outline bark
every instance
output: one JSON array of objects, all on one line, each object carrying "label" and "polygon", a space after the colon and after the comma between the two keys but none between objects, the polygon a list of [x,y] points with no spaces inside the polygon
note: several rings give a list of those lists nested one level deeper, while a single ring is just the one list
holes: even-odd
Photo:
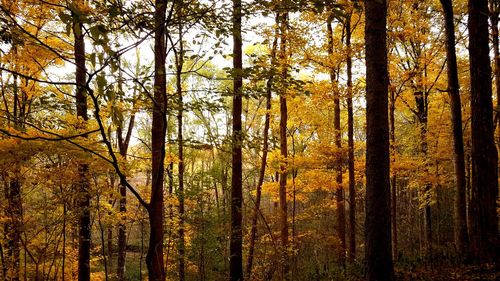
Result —
[{"label": "bark", "polygon": [[163,200],[164,196],[164,170],[166,126],[166,70],[165,66],[166,58],[166,14],[167,0],[156,0],[155,5],[154,60],[154,92],[152,120],[151,145],[152,151],[152,163],[151,198],[148,207],[150,230],[149,248],[146,257],[146,262],[148,270],[149,280],[154,281],[161,281],[165,280],[165,274],[163,258],[164,212],[164,204]]},{"label": "bark", "polygon": [[[272,96],[272,87],[274,75],[274,67],[276,64],[276,54],[278,38],[276,32],[271,51],[271,68],[268,80],[266,86],[266,110],[263,133],[263,141],[262,156],[258,181],[256,189],[256,193],[255,206],[252,214],[251,223],[251,229],[249,245],[249,249],[246,267],[246,277],[250,280],[253,264],[255,243],[257,236],[257,226],[262,193],[262,186],[264,181],[267,158],[269,147],[269,142],[270,115]],[[277,19],[280,17],[277,14]]]},{"label": "bark", "polygon": [[387,33],[386,25],[387,21],[387,4],[385,0],[365,0],[365,10],[366,24],[365,28],[366,68],[366,118],[367,122],[366,131],[367,140],[366,165],[366,206],[365,231],[366,253],[366,279],[370,281],[380,280],[389,281],[394,280],[394,274],[391,251],[390,191],[389,174],[390,162],[389,145],[388,108],[388,77],[386,37]]},{"label": "bark", "polygon": [[232,127],[232,176],[231,199],[231,218],[230,253],[230,281],[243,281],[242,251],[242,153],[242,143],[243,139],[242,122],[242,92],[243,88],[242,71],[243,67],[242,62],[242,4],[241,0],[233,0],[233,13],[232,17],[233,25],[233,87],[234,94],[233,96]]},{"label": "bark", "polygon": [[353,107],[352,63],[351,37],[352,33],[351,26],[351,21],[352,11],[346,19],[346,42],[347,54],[346,58],[347,68],[347,103],[348,125],[348,163],[349,193],[349,262],[353,262],[356,257],[356,196],[354,162],[354,130]]},{"label": "bark", "polygon": [[468,240],[466,212],[465,191],[466,180],[465,175],[465,163],[462,124],[461,103],[455,43],[455,37],[452,0],[441,0],[445,19],[446,42],[447,62],[448,90],[450,101],[454,147],[455,188],[455,243],[459,254],[466,255],[468,248]]},{"label": "bark", "polygon": [[[89,183],[87,178],[88,168],[88,164],[82,162],[78,168],[80,178],[77,185],[79,193],[78,203],[79,213],[78,270],[78,281],[90,281],[90,262],[91,232],[90,209],[90,202]],[[76,15],[74,15],[75,20],[73,24],[74,46],[74,50],[76,70],[76,106],[77,116],[85,121],[88,120],[87,108],[86,77],[86,67],[85,48],[83,24],[78,20]]]},{"label": "bark", "polygon": [[280,122],[279,126],[280,144],[280,153],[282,160],[280,165],[279,186],[279,196],[281,244],[281,274],[282,280],[290,280],[289,271],[288,244],[288,223],[287,219],[288,215],[287,200],[286,196],[287,192],[287,178],[288,174],[287,167],[287,159],[288,155],[287,142],[287,124],[288,116],[287,105],[286,88],[287,66],[286,62],[287,52],[287,24],[288,14],[286,13],[281,16],[280,31],[281,44],[280,47],[280,57],[282,70],[281,75],[282,80],[280,98]]},{"label": "bark", "polygon": [[482,261],[491,260],[497,255],[498,231],[498,219],[496,211],[497,207],[496,200],[498,196],[498,174],[497,153],[494,141],[491,69],[489,53],[488,10],[488,0],[469,0],[468,7],[469,14],[468,18],[469,42],[470,73],[471,81],[471,105],[472,165],[472,185],[471,210],[472,216],[470,232],[472,256],[476,259]]}]

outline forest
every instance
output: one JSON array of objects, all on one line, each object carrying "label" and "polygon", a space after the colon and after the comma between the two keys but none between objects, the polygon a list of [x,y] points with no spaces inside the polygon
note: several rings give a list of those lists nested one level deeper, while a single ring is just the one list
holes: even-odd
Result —
[{"label": "forest", "polygon": [[497,151],[500,147],[500,107],[499,0],[124,0],[0,0],[0,279],[8,281],[89,280],[268,281],[330,280],[375,281],[416,280],[500,280],[499,192]]}]

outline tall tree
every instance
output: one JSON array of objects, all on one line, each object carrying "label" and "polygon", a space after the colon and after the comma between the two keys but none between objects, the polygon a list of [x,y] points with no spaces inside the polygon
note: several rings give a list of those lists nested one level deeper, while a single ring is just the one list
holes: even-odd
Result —
[{"label": "tall tree", "polygon": [[[332,66],[329,73],[330,77],[330,81],[332,89],[334,109],[333,107],[334,115],[334,138],[335,146],[338,152],[337,158],[334,167],[336,175],[336,190],[337,224],[337,234],[340,241],[339,257],[342,264],[345,264],[346,242],[346,236],[345,225],[346,221],[345,214],[344,193],[343,184],[343,177],[342,158],[340,152],[342,148],[341,135],[340,112],[340,93],[337,84],[338,82],[336,76],[335,70]],[[330,57],[333,57],[334,52],[333,48],[334,44],[333,30],[332,25],[334,15],[330,14],[327,20],[328,53]]]},{"label": "tall tree", "polygon": [[[91,224],[90,211],[90,201],[91,197],[89,189],[89,183],[87,178],[88,168],[88,163],[81,163],[78,168],[80,177],[78,182],[79,196],[78,200],[79,226],[78,271],[78,281],[89,281],[90,277]],[[82,18],[80,18],[81,14],[80,10],[72,10],[74,43],[74,51],[76,71],[76,106],[77,116],[85,121],[88,120],[87,106],[86,79],[86,66],[84,32]],[[83,9],[84,2],[79,0],[75,0],[73,9]]]},{"label": "tall tree", "polygon": [[242,122],[242,104],[243,86],[242,73],[243,69],[242,60],[242,4],[241,0],[233,0],[232,24],[233,42],[233,95],[232,124],[232,175],[231,198],[231,222],[230,245],[230,281],[243,281],[242,251],[242,152],[242,143],[243,139]]},{"label": "tall tree", "polygon": [[[282,280],[289,280],[288,238],[288,208],[286,194],[287,196],[287,175],[288,177],[287,164],[288,151],[287,142],[287,124],[288,118],[286,80],[288,75],[287,54],[287,35],[288,13],[284,12],[281,16],[279,25],[280,31],[280,51],[279,55],[281,66],[281,81],[282,81],[279,100],[280,102],[280,118],[279,129],[280,151],[281,159],[279,177],[279,204],[280,226],[281,248],[281,276]],[[284,5],[284,1],[280,3]],[[281,7],[286,9],[286,6]]]},{"label": "tall tree", "polygon": [[175,50],[176,68],[176,79],[177,101],[177,124],[178,156],[179,160],[178,165],[178,187],[177,194],[178,192],[179,210],[178,251],[178,256],[179,262],[178,267],[179,281],[185,281],[185,202],[184,179],[185,166],[184,151],[183,120],[184,105],[183,101],[182,74],[184,62],[183,24],[182,20],[183,6],[183,0],[177,1],[177,6],[179,41],[178,50]]},{"label": "tall tree", "polygon": [[466,181],[465,180],[465,164],[463,138],[462,125],[461,102],[459,87],[458,72],[455,44],[455,37],[452,0],[440,0],[444,13],[446,37],[447,70],[448,80],[448,92],[450,99],[454,145],[455,190],[455,242],[459,253],[464,254],[468,251],[468,238],[466,213],[465,190]]},{"label": "tall tree", "polygon": [[386,26],[387,20],[387,4],[385,0],[365,0],[365,16],[366,20],[365,31],[366,71],[366,150],[366,209],[365,230],[366,252],[366,277],[368,281],[382,280],[389,281],[394,280],[394,274],[391,250],[391,225],[389,169],[390,165],[388,123],[388,75],[386,38],[387,30]]},{"label": "tall tree", "polygon": [[497,254],[498,228],[497,205],[496,201],[498,196],[498,174],[497,153],[494,140],[491,69],[489,53],[488,10],[488,0],[469,0],[468,7],[469,53],[470,62],[471,96],[471,108],[472,178],[472,190],[470,211],[472,215],[470,230],[471,248],[473,257],[479,260],[490,260]]},{"label": "tall tree", "polygon": [[151,197],[148,206],[148,211],[150,227],[150,238],[146,261],[150,281],[161,281],[165,280],[165,275],[163,257],[164,213],[164,185],[164,170],[166,126],[166,112],[167,108],[166,87],[166,16],[167,0],[155,0],[154,43],[154,88],[151,138],[152,167],[151,176]]},{"label": "tall tree", "polygon": [[354,129],[353,106],[353,93],[352,70],[352,52],[351,39],[353,31],[351,25],[352,15],[353,11],[352,10],[347,13],[345,20],[346,46],[346,60],[347,82],[347,103],[348,125],[348,164],[349,194],[349,261],[353,262],[356,256],[356,196],[354,162]]}]

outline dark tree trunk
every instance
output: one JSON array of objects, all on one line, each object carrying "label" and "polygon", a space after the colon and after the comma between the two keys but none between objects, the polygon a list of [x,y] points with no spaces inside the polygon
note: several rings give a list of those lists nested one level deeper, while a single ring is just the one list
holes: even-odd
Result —
[{"label": "dark tree trunk", "polygon": [[[90,200],[89,185],[87,177],[88,169],[88,164],[83,163],[78,166],[80,178],[77,185],[79,193],[78,203],[79,213],[79,232],[78,265],[78,281],[90,281],[90,260],[91,232],[90,209]],[[82,22],[78,21],[76,14],[73,25],[74,45],[74,50],[76,70],[76,104],[77,116],[85,121],[88,120],[87,110],[86,77],[86,67],[84,33]]]},{"label": "dark tree trunk", "polygon": [[[340,151],[342,147],[341,140],[340,113],[340,93],[338,89],[335,85],[337,84],[335,72],[333,68],[330,71],[330,80],[332,88],[334,105],[334,137],[335,145],[339,153],[338,154],[334,165],[336,174],[336,194],[337,216],[337,234],[340,241],[339,257],[342,264],[345,265],[346,241],[346,232],[345,228],[346,220],[345,215],[344,192],[342,178],[342,159]],[[328,52],[330,57],[334,55],[333,44],[333,31],[332,26],[333,16],[330,16],[327,21]]]},{"label": "dark tree trunk", "polygon": [[471,237],[471,248],[473,257],[481,261],[490,260],[497,254],[498,228],[497,206],[496,202],[498,195],[498,172],[497,153],[494,140],[491,69],[489,56],[488,9],[488,0],[469,0],[468,8],[469,12],[468,20],[471,87],[471,104],[472,168],[472,187],[471,210],[473,219],[470,231]]},{"label": "dark tree trunk", "polygon": [[6,211],[7,219],[4,225],[5,236],[6,240],[6,262],[5,266],[6,272],[6,280],[12,281],[16,281],[20,280],[20,257],[21,237],[22,219],[21,185],[18,177],[20,174],[19,164],[15,164],[13,176],[6,185],[5,195],[7,200],[7,206]]},{"label": "dark tree trunk", "polygon": [[[271,51],[271,67],[269,77],[266,86],[266,110],[263,134],[263,143],[261,164],[259,172],[259,176],[256,191],[255,207],[252,214],[251,223],[251,231],[250,236],[248,257],[246,267],[246,276],[249,280],[251,277],[254,255],[255,242],[257,237],[257,225],[260,208],[262,190],[267,162],[267,156],[269,148],[268,140],[269,142],[270,115],[272,96],[272,89],[274,74],[274,68],[276,64],[276,56],[278,37],[277,31],[276,32]],[[279,16],[278,13],[276,20],[278,20]]]},{"label": "dark tree trunk", "polygon": [[232,126],[232,177],[231,200],[231,225],[230,248],[230,281],[243,281],[242,251],[242,153],[242,143],[243,139],[242,122],[242,96],[243,92],[242,67],[242,33],[241,29],[242,19],[242,5],[241,0],[233,0],[233,89],[234,93],[233,97]]},{"label": "dark tree trunk", "polygon": [[164,196],[164,171],[166,124],[166,111],[167,107],[166,94],[166,70],[165,66],[166,58],[166,14],[167,0],[156,0],[155,4],[154,61],[155,68],[154,75],[154,94],[152,120],[152,133],[151,137],[152,155],[152,163],[151,198],[148,207],[148,211],[150,227],[150,233],[149,246],[146,258],[146,262],[150,281],[161,281],[165,280],[165,275],[163,257],[164,213],[164,204],[163,200]]},{"label": "dark tree trunk", "polygon": [[287,59],[287,26],[288,14],[284,13],[281,18],[280,27],[280,60],[282,70],[281,75],[282,82],[280,96],[280,122],[279,126],[280,144],[280,154],[282,158],[282,161],[280,165],[279,186],[279,196],[281,244],[281,276],[282,280],[289,280],[288,240],[288,210],[286,194],[287,196],[287,159],[288,155],[287,142],[287,122],[288,118],[286,90],[286,78],[288,74],[286,59]]},{"label": "dark tree trunk", "polygon": [[353,107],[353,96],[352,73],[352,60],[351,37],[352,33],[351,24],[352,11],[346,19],[346,41],[347,55],[346,59],[347,63],[347,103],[348,125],[348,167],[349,189],[349,261],[352,262],[356,259],[356,198],[354,160],[354,130]]},{"label": "dark tree trunk", "polygon": [[448,92],[450,99],[450,103],[452,119],[452,127],[454,143],[454,163],[456,187],[455,188],[455,241],[458,252],[462,255],[466,255],[468,250],[468,239],[465,194],[465,187],[466,183],[465,174],[465,163],[462,125],[461,102],[459,88],[458,72],[455,45],[455,37],[452,0],[441,0],[445,19],[446,41],[447,58]]},{"label": "dark tree trunk", "polygon": [[370,281],[389,281],[394,280],[394,274],[391,250],[391,224],[389,170],[390,166],[389,143],[388,108],[388,73],[386,40],[387,4],[385,0],[365,0],[365,10],[366,24],[365,28],[366,68],[366,134],[367,138],[366,149],[366,207],[365,232],[366,254],[366,279]]}]

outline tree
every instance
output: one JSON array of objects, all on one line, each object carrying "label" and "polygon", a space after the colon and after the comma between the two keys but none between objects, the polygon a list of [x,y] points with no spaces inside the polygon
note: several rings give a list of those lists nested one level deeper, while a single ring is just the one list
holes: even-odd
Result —
[{"label": "tree", "polygon": [[166,124],[166,69],[165,65],[166,61],[166,18],[167,0],[155,0],[154,40],[154,90],[152,119],[151,142],[151,152],[152,160],[151,169],[152,173],[151,188],[151,198],[147,210],[149,215],[150,229],[150,239],[146,262],[148,269],[149,280],[154,281],[161,281],[165,280],[165,276],[163,254],[163,242],[164,228],[163,224],[164,218],[164,191],[163,193],[165,150]]},{"label": "tree", "polygon": [[464,255],[468,250],[468,237],[466,215],[465,184],[466,186],[465,175],[465,164],[462,125],[461,101],[459,89],[458,71],[455,44],[455,35],[453,17],[453,6],[451,0],[440,0],[445,18],[446,42],[447,65],[448,73],[448,92],[450,99],[450,103],[452,119],[452,127],[454,143],[454,150],[455,186],[455,240],[458,252]]},{"label": "tree", "polygon": [[493,259],[497,254],[498,232],[497,201],[498,193],[498,174],[497,153],[494,141],[492,90],[491,70],[489,53],[488,10],[488,0],[469,0],[468,5],[469,54],[470,62],[471,108],[472,119],[471,124],[472,154],[472,189],[470,211],[473,218],[470,228],[471,249],[473,257],[478,260],[484,261]]},{"label": "tree", "polygon": [[[286,80],[288,75],[287,54],[287,39],[288,13],[286,12],[279,15],[281,16],[279,25],[280,33],[280,44],[279,57],[281,65],[281,87],[279,95],[280,111],[279,136],[280,144],[279,143],[281,160],[279,174],[279,207],[280,223],[281,255],[280,259],[281,265],[281,278],[284,280],[289,280],[288,238],[288,216],[287,193],[287,178],[288,174],[287,167],[288,156],[287,135],[287,124],[288,118]],[[279,3],[283,5],[284,1]],[[286,9],[286,6],[281,7]]]},{"label": "tree", "polygon": [[347,103],[348,125],[348,164],[349,194],[349,262],[354,262],[356,255],[356,189],[354,160],[354,127],[353,104],[353,95],[352,72],[352,52],[351,39],[353,31],[351,25],[353,9],[347,12],[345,19],[345,30],[346,36],[345,41],[346,49],[346,60],[347,82]]},{"label": "tree", "polygon": [[179,214],[178,247],[179,263],[178,267],[179,281],[185,281],[185,202],[184,179],[185,166],[184,151],[183,120],[184,105],[183,100],[182,74],[184,62],[183,24],[182,20],[183,6],[183,0],[179,0],[177,4],[179,42],[179,46],[178,50],[175,50],[176,70],[176,77],[177,105],[178,109],[177,114],[177,126],[178,156],[179,160],[178,165],[178,191],[179,208],[178,212]]},{"label": "tree", "polygon": [[[78,199],[79,224],[78,277],[78,281],[90,281],[91,222],[90,211],[90,202],[91,196],[89,190],[89,183],[87,178],[88,168],[88,164],[82,162],[78,168],[80,177],[79,181],[77,185],[80,193]],[[87,99],[86,88],[87,82],[84,33],[81,10],[78,9],[83,8],[84,2],[78,0],[74,2],[74,12],[72,9],[74,44],[74,51],[76,71],[76,108],[77,116],[88,122],[87,105]]]},{"label": "tree", "polygon": [[365,0],[365,16],[366,20],[365,33],[366,63],[366,154],[366,209],[365,230],[366,252],[366,279],[370,281],[379,280],[394,280],[394,276],[391,249],[390,202],[389,163],[390,159],[389,150],[388,117],[388,79],[387,56],[386,37],[387,5],[386,1]]},{"label": "tree", "polygon": [[230,247],[230,274],[229,279],[232,281],[243,281],[242,250],[242,152],[242,143],[243,139],[242,122],[242,105],[243,85],[242,74],[243,76],[242,53],[242,4],[241,0],[233,0],[232,22],[233,42],[233,88],[232,131],[232,169],[231,192],[231,199],[230,203],[231,209],[231,224]]},{"label": "tree", "polygon": [[[337,232],[340,243],[339,253],[341,262],[343,265],[345,262],[346,244],[345,217],[344,190],[342,182],[343,174],[342,160],[341,153],[338,153],[335,165],[334,165],[336,173],[336,187],[337,221]],[[334,136],[336,149],[340,152],[342,148],[341,138],[340,115],[340,93],[337,87],[338,82],[336,76],[335,70],[332,66],[330,70],[330,81],[332,88],[334,104]],[[328,54],[332,57],[334,52],[333,47],[333,27],[332,29],[333,14],[328,17],[327,24],[328,50]]]},{"label": "tree", "polygon": [[[125,280],[126,275],[125,272],[126,256],[127,240],[125,219],[124,218],[126,214],[127,210],[127,190],[126,183],[120,179],[119,188],[120,197],[119,202],[119,211],[121,215],[120,222],[118,226],[118,241],[117,264],[117,277],[119,281]],[[135,124],[135,109],[131,109],[133,110],[129,118],[128,126],[124,135],[123,121],[118,125],[116,130],[118,146],[120,155],[126,160],[132,134]],[[119,87],[121,88],[121,82]]]}]

